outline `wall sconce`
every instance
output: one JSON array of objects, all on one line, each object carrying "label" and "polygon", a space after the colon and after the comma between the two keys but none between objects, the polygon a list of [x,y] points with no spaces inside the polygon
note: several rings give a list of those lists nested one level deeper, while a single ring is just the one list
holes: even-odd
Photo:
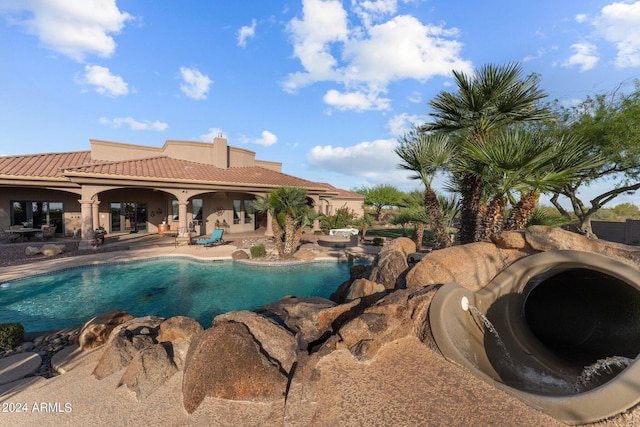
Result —
[{"label": "wall sconce", "polygon": [[162,209],[160,208],[158,208],[156,212],[157,212],[158,215],[162,214]]}]

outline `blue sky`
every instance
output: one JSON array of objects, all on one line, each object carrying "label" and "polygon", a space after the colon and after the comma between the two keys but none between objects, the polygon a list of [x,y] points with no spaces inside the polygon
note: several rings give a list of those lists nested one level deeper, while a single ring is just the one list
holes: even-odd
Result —
[{"label": "blue sky", "polygon": [[[373,0],[209,1],[181,0],[0,0],[0,106],[0,155],[88,150],[90,138],[161,147],[166,139],[208,141],[220,133],[233,145],[255,151],[259,159],[283,162],[283,172],[348,189],[389,183],[409,192],[419,186],[396,168],[398,160],[392,150],[398,138],[412,126],[429,120],[428,101],[442,90],[451,90],[451,69],[471,72],[482,65],[520,62],[526,73],[540,73],[542,89],[568,106],[595,92],[609,91],[628,79],[640,78],[640,1],[581,1]],[[634,194],[619,201],[640,201]]]}]

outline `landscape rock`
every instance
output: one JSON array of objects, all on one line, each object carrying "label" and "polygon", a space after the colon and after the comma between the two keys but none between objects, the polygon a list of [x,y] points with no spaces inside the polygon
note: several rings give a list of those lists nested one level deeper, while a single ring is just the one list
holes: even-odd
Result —
[{"label": "landscape rock", "polygon": [[165,342],[170,344],[173,356],[173,361],[179,370],[183,370],[187,352],[193,337],[204,330],[203,326],[194,319],[184,316],[176,316],[166,320],[160,324],[157,341],[161,343]]},{"label": "landscape rock", "polygon": [[233,322],[222,322],[206,330],[194,337],[188,352],[184,370],[182,390],[184,408],[189,414],[193,413],[207,396],[220,399],[262,401],[284,400],[288,378],[278,365],[267,358],[245,324]]},{"label": "landscape rock", "polygon": [[78,342],[81,348],[85,351],[99,346],[105,343],[108,339],[111,333],[115,327],[134,318],[135,317],[121,310],[115,309],[101,314],[91,319],[82,326],[78,338]]},{"label": "landscape rock", "polygon": [[254,312],[248,311],[233,311],[218,316],[214,319],[212,324],[214,327],[226,322],[235,322],[244,324],[271,361],[277,363],[288,375],[296,359],[296,353],[297,343],[293,334],[288,330],[269,319]]},{"label": "landscape rock", "polygon": [[49,244],[44,244],[40,250],[40,252],[44,255],[49,257],[58,255],[64,252],[65,250],[65,246],[63,245]]},{"label": "landscape rock", "polygon": [[147,316],[140,318],[135,318],[114,328],[100,359],[92,374],[98,379],[102,379],[128,366],[134,358],[138,352],[157,343],[157,338],[159,326],[164,319],[153,316]]},{"label": "landscape rock", "polygon": [[250,259],[250,257],[248,253],[246,251],[242,250],[235,250],[231,255],[232,259],[235,260],[246,260]]},{"label": "landscape rock", "polygon": [[573,250],[600,254],[618,259],[636,267],[640,266],[640,248],[623,244],[601,240],[593,240],[579,234],[564,230],[558,227],[538,226],[530,226],[525,233],[525,239],[533,249],[540,251],[563,250]]},{"label": "landscape rock", "polygon": [[404,237],[400,237],[386,244],[378,254],[373,263],[370,274],[368,278],[369,280],[383,285],[387,289],[405,288],[405,273],[409,266],[407,261],[408,255],[416,251],[416,245],[412,240]]},{"label": "landscape rock", "polygon": [[128,366],[120,380],[118,386],[125,385],[131,390],[135,392],[138,401],[142,401],[148,397],[179,370],[173,362],[169,343],[153,344],[139,351]]},{"label": "landscape rock", "polygon": [[499,233],[493,234],[490,238],[493,243],[499,247],[505,249],[521,249],[530,248],[530,247],[525,239],[523,232],[519,231],[504,231]]},{"label": "landscape rock", "polygon": [[356,357],[361,360],[369,360],[374,357],[378,350],[385,344],[407,336],[415,336],[432,349],[438,349],[431,333],[428,314],[429,306],[438,286],[418,287],[397,290],[387,295],[365,309],[357,316],[344,323],[322,346],[317,352],[320,357],[336,350],[347,349]]},{"label": "landscape rock", "polygon": [[441,249],[428,254],[406,274],[406,287],[423,287],[428,285],[441,284],[455,282],[472,291],[476,291],[484,287],[500,272],[510,264],[531,253],[524,250],[508,249],[500,249],[490,242],[478,242],[469,244]]},{"label": "landscape rock", "polygon": [[25,256],[32,256],[36,255],[40,253],[40,249],[36,247],[28,246],[25,249]]},{"label": "landscape rock", "polygon": [[386,292],[384,285],[362,278],[355,280],[350,286],[347,294],[345,297],[345,302],[351,301],[363,297]]},{"label": "landscape rock", "polygon": [[286,297],[260,309],[259,312],[267,317],[276,318],[278,323],[282,323],[296,335],[298,350],[306,350],[317,342],[325,339],[331,334],[345,321],[356,315],[358,306],[362,304],[362,300],[357,300],[344,304],[338,304],[326,299],[315,297],[308,298]]}]

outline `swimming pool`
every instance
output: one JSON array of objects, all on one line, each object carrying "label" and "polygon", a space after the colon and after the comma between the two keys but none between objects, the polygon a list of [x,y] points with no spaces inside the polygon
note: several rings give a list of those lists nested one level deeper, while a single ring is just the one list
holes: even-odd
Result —
[{"label": "swimming pool", "polygon": [[328,297],[343,282],[349,278],[349,271],[353,263],[318,262],[283,266],[265,266],[223,262],[204,262],[180,258],[163,258],[123,263],[88,266],[0,284],[0,322],[19,322],[30,332],[80,326],[95,315],[116,308],[121,309],[135,316],[155,315],[167,318],[178,315],[192,317],[208,328],[214,316],[228,311],[256,309],[287,295]]}]

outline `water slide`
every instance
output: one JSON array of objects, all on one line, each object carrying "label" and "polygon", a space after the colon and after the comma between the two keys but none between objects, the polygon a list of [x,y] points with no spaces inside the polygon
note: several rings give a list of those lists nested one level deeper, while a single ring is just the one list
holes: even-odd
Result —
[{"label": "water slide", "polygon": [[472,292],[455,283],[444,284],[436,293],[430,308],[430,322],[436,343],[446,358],[469,370],[476,376],[516,396],[526,403],[566,423],[573,424],[592,422],[614,416],[640,403],[640,271],[629,264],[598,254],[565,250],[540,253],[519,260],[500,273],[483,290]]}]

